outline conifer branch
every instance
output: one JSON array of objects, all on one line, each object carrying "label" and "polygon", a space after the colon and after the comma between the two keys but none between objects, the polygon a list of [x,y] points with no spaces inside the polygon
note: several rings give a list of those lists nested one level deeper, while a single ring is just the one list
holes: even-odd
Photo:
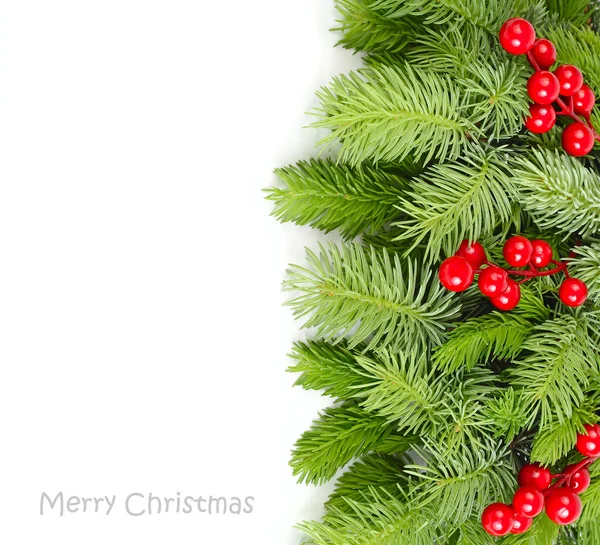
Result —
[{"label": "conifer branch", "polygon": [[395,226],[400,232],[398,239],[404,241],[413,240],[413,248],[426,241],[428,254],[435,261],[441,253],[448,256],[454,254],[464,239],[475,241],[491,234],[500,223],[509,223],[513,216],[510,195],[512,188],[512,182],[505,166],[495,152],[484,153],[468,153],[462,160],[432,167],[414,181],[411,189],[402,200],[401,206],[408,219],[397,222]]},{"label": "conifer branch", "polygon": [[[352,405],[345,405],[340,407],[327,409],[300,438],[295,445],[290,463],[294,475],[299,476],[299,482],[318,484],[328,481],[343,467],[354,458],[372,451],[377,451],[377,446],[393,434],[393,430],[385,420]],[[397,446],[403,448],[400,453],[408,449],[416,439],[411,437],[403,441],[398,437]]]},{"label": "conifer branch", "polygon": [[522,130],[523,120],[529,114],[529,100],[526,93],[526,85],[529,73],[522,65],[507,61],[502,62],[492,61],[467,67],[463,76],[458,82],[466,96],[470,106],[470,120],[477,125],[490,141],[503,139],[517,135]]},{"label": "conifer branch", "polygon": [[336,484],[335,490],[326,504],[327,509],[335,508],[350,513],[354,512],[347,501],[351,500],[358,503],[367,503],[379,496],[390,496],[402,500],[401,484],[406,487],[407,477],[403,472],[404,466],[408,458],[404,460],[395,456],[371,454],[364,457],[359,461],[353,464],[350,469],[341,476]]},{"label": "conifer branch", "polygon": [[459,526],[473,516],[479,515],[485,506],[494,501],[508,500],[516,485],[515,478],[515,469],[509,452],[505,449],[499,448],[495,442],[493,449],[491,443],[484,449],[466,447],[449,457],[447,450],[442,442],[426,441],[426,450],[418,452],[427,460],[427,465],[421,466],[417,465],[407,466],[406,472],[421,480],[415,491],[417,495],[416,503],[424,507],[428,506],[434,510],[438,521],[448,521]]},{"label": "conifer branch", "polygon": [[330,86],[317,93],[322,105],[314,112],[322,118],[313,125],[318,128],[330,129],[332,133],[319,143],[330,147],[341,142],[340,159],[352,165],[368,160],[375,161],[400,161],[409,156],[429,162],[434,156],[439,160],[456,157],[467,148],[469,137],[478,132],[475,125],[460,115],[464,104],[464,97],[448,76],[428,73],[408,65],[393,67],[379,66],[336,77]]},{"label": "conifer branch", "polygon": [[564,21],[571,22],[576,25],[583,25],[589,18],[589,13],[587,9],[590,0],[545,0],[545,2],[550,14],[555,14]]},{"label": "conifer branch", "polygon": [[386,494],[373,492],[373,500],[369,503],[357,502],[347,499],[349,511],[332,508],[323,522],[305,522],[298,527],[310,537],[306,544],[323,545],[433,545],[439,536],[436,526],[431,523],[434,515],[426,508],[410,507],[405,499],[401,500]]},{"label": "conifer branch", "polygon": [[336,6],[342,18],[338,21],[338,26],[332,30],[342,32],[339,44],[347,48],[362,51],[382,52],[386,51],[393,52],[401,51],[404,47],[410,43],[420,26],[418,17],[408,17],[400,19],[393,19],[386,17],[384,12],[376,7],[376,0],[336,0]]},{"label": "conifer branch", "polygon": [[338,342],[344,338],[348,338],[349,348],[353,348],[366,341],[366,349],[390,347],[393,351],[406,346],[418,352],[419,347],[443,342],[448,324],[461,312],[454,297],[442,288],[429,267],[420,268],[409,262],[402,263],[398,255],[390,257],[387,252],[378,253],[373,250],[367,250],[356,244],[347,244],[340,246],[330,244],[327,249],[321,246],[319,256],[307,249],[308,268],[293,266],[288,271],[289,276],[284,285],[284,290],[300,293],[288,302],[297,317],[309,316],[303,327],[317,327],[317,336]]},{"label": "conifer branch", "polygon": [[519,390],[529,411],[530,420],[533,424],[538,418],[541,429],[551,426],[555,422],[564,423],[573,417],[574,408],[580,407],[584,399],[584,389],[590,382],[590,372],[594,365],[587,357],[587,344],[589,340],[585,326],[572,316],[564,316],[546,322],[535,328],[534,333],[525,343],[523,347],[529,354],[514,364],[508,372],[511,385]]},{"label": "conifer branch", "polygon": [[338,228],[345,238],[353,238],[364,232],[372,233],[400,214],[396,207],[403,192],[408,186],[408,179],[391,170],[365,164],[355,167],[335,163],[331,160],[321,160],[313,159],[309,162],[302,161],[284,168],[276,169],[276,173],[285,184],[286,188],[269,188],[267,198],[276,204],[272,214],[282,222],[290,221],[300,225],[309,225],[327,232]]},{"label": "conifer branch", "polygon": [[427,25],[448,23],[459,24],[467,23],[485,30],[491,34],[495,34],[505,20],[523,13],[529,2],[522,0],[488,0],[484,3],[480,0],[380,0],[375,4],[378,9],[386,11],[386,17],[394,19],[409,16],[425,16]]},{"label": "conifer branch", "polygon": [[558,230],[567,236],[576,233],[585,236],[592,235],[600,230],[600,175],[588,168],[578,159],[556,151],[533,149],[529,155],[520,159],[513,179],[515,191],[515,197],[532,217],[541,230]]},{"label": "conifer branch", "polygon": [[464,322],[451,332],[447,341],[435,350],[432,363],[445,372],[454,372],[462,368],[471,369],[480,362],[489,360],[492,356],[501,360],[510,360],[519,355],[523,348],[523,344],[534,328],[533,324],[517,314],[505,314],[497,312],[493,312],[483,316],[470,319]]}]

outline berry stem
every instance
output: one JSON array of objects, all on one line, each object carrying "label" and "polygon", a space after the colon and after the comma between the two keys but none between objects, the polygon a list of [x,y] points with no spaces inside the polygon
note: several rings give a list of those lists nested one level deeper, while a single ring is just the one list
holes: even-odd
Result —
[{"label": "berry stem", "polygon": [[[564,271],[568,275],[567,264],[557,261],[552,261],[553,264],[558,265],[554,268],[549,270],[541,271],[537,270],[533,268],[530,270],[514,270],[510,269],[506,271],[508,275],[518,276],[525,277],[525,278],[522,282],[529,280],[529,279],[537,277],[550,276]],[[476,269],[474,274],[479,274],[485,269]],[[486,261],[485,263],[490,266],[497,266],[494,264]]]},{"label": "berry stem", "polygon": [[550,492],[556,489],[561,487],[564,483],[569,483],[573,475],[582,469],[590,465],[600,458],[600,457],[594,457],[586,458],[574,466],[566,472],[562,474],[553,475],[554,478],[560,478],[553,485],[543,492],[544,496],[548,496]]}]

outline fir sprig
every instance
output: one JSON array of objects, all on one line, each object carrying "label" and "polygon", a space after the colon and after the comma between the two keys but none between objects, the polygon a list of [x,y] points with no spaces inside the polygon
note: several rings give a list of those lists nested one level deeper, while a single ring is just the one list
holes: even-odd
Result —
[{"label": "fir sprig", "polygon": [[491,151],[487,153],[468,152],[460,161],[433,166],[413,182],[411,190],[403,197],[401,206],[407,218],[397,222],[395,226],[399,232],[398,240],[411,241],[414,247],[425,241],[428,253],[434,261],[442,252],[447,256],[452,255],[464,239],[475,241],[491,234],[500,223],[507,223],[514,217],[510,197],[512,189],[512,180],[498,153]]},{"label": "fir sprig", "polygon": [[397,170],[365,164],[354,167],[336,163],[332,160],[321,160],[313,159],[308,162],[304,161],[276,170],[276,175],[287,185],[282,188],[269,188],[267,198],[275,203],[273,215],[283,222],[290,221],[300,225],[309,225],[327,232],[336,229],[346,238],[353,238],[362,233],[374,232],[399,215],[397,207],[400,197],[409,185],[408,178],[399,174]]},{"label": "fir sprig", "polygon": [[566,236],[577,233],[583,236],[592,235],[600,230],[600,175],[584,165],[578,159],[556,151],[535,149],[518,161],[514,177],[515,197],[532,217],[542,231],[560,231]]},{"label": "fir sprig", "polygon": [[[385,440],[394,432],[385,419],[377,417],[351,404],[325,410],[311,428],[302,435],[295,445],[290,463],[294,474],[303,482],[318,484],[331,479],[337,472],[354,458],[372,451],[376,452],[379,444],[385,444]],[[405,451],[415,442],[415,438],[398,436],[395,445],[399,453]]]},{"label": "fir sprig", "polygon": [[321,144],[329,147],[341,142],[340,159],[354,165],[367,160],[376,161],[401,161],[409,155],[427,162],[433,159],[456,158],[466,147],[471,135],[479,133],[474,124],[461,114],[465,98],[448,76],[430,73],[407,65],[396,66],[379,66],[336,77],[330,86],[317,93],[322,105],[314,112],[321,118],[313,125],[318,128],[331,129],[331,134],[322,139]]},{"label": "fir sprig", "polygon": [[453,296],[446,291],[433,279],[432,270],[407,262],[402,262],[398,255],[391,256],[386,252],[379,253],[372,249],[366,250],[357,244],[347,244],[340,246],[330,244],[327,249],[322,247],[319,255],[307,250],[309,268],[294,266],[290,268],[283,289],[297,293],[288,303],[297,317],[309,317],[303,327],[317,327],[317,336],[338,342],[347,337],[350,349],[366,341],[366,349],[389,347],[393,349],[409,346],[413,348],[430,344],[440,344],[445,337],[445,331],[460,310]]}]

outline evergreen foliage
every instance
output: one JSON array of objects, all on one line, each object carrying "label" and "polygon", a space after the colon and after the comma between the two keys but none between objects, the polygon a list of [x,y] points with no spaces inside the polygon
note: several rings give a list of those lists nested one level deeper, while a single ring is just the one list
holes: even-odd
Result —
[{"label": "evergreen foliage", "polygon": [[408,178],[400,175],[397,170],[379,168],[366,164],[354,168],[328,160],[313,159],[309,162],[301,161],[295,165],[276,170],[276,173],[285,184],[286,188],[270,188],[267,198],[275,202],[273,215],[282,221],[292,221],[299,225],[309,225],[327,232],[338,229],[345,238],[353,238],[362,233],[375,232],[399,215],[397,207],[400,197],[409,185]]},{"label": "evergreen foliage", "polygon": [[[287,303],[313,338],[293,345],[290,371],[297,374],[297,385],[332,397],[331,405],[296,442],[290,463],[299,481],[317,485],[339,476],[321,520],[301,523],[309,545],[596,545],[600,542],[600,464],[591,465],[592,485],[583,495],[584,514],[576,524],[561,528],[542,514],[527,533],[495,540],[483,531],[479,517],[487,504],[512,499],[519,467],[533,460],[559,471],[581,458],[573,452],[577,434],[600,416],[600,154],[596,149],[586,158],[570,158],[560,147],[560,131],[534,137],[522,127],[529,105],[525,84],[531,72],[525,58],[508,56],[498,45],[497,33],[504,20],[524,16],[557,45],[559,61],[579,65],[589,85],[600,97],[600,18],[597,3],[574,0],[337,0],[339,45],[364,53],[364,68],[338,77],[318,92],[315,127],[329,131],[320,145],[335,157],[314,159],[277,169],[280,186],[267,190],[277,219],[341,234],[343,242],[307,250],[306,263],[290,266],[283,288],[291,294]],[[514,311],[498,312],[474,287],[458,295],[443,289],[437,278],[438,265],[466,239],[482,241],[491,260],[503,264],[502,244],[512,233],[549,241],[556,259],[568,259],[570,275],[584,281],[590,290],[587,304],[574,310],[559,302],[557,277],[540,278],[522,286],[522,301]]]}]

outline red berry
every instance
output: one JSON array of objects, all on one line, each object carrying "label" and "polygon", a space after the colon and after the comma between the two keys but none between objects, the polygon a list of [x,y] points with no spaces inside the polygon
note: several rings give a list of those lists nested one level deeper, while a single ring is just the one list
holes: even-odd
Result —
[{"label": "red berry", "polygon": [[[570,489],[578,494],[582,494],[590,486],[591,480],[589,471],[585,468],[581,468],[573,473],[568,483],[569,490]],[[564,473],[569,473],[575,468],[577,464],[571,464],[565,468]]]},{"label": "red berry", "polygon": [[557,98],[560,92],[560,86],[559,81],[555,75],[548,71],[540,71],[533,74],[529,79],[527,85],[527,92],[532,101],[537,104],[546,105],[552,104]]},{"label": "red berry", "polygon": [[499,33],[499,38],[501,46],[509,53],[515,55],[519,55],[524,54],[531,50],[534,44],[536,35],[533,26],[526,20],[518,18],[514,18],[506,21],[502,26]]},{"label": "red berry", "polygon": [[513,527],[510,532],[512,534],[522,534],[526,532],[531,526],[533,522],[533,518],[526,517],[515,513]]},{"label": "red berry", "polygon": [[546,512],[549,518],[557,524],[562,525],[570,524],[577,520],[581,514],[582,510],[582,504],[578,495],[570,489],[559,488],[552,491],[546,499]]},{"label": "red berry", "polygon": [[513,267],[524,267],[528,265],[531,260],[533,253],[533,247],[530,241],[526,238],[522,236],[512,236],[505,244],[503,250],[503,254],[506,261]]},{"label": "red berry", "polygon": [[556,62],[557,54],[556,48],[550,40],[544,39],[537,39],[534,44],[531,50],[532,55],[541,70],[547,70]]},{"label": "red berry", "polygon": [[531,242],[533,251],[531,262],[535,267],[539,268],[543,268],[547,266],[551,263],[553,255],[552,248],[546,241],[542,240],[535,240]]},{"label": "red berry", "polygon": [[520,286],[513,280],[509,278],[507,282],[508,284],[507,290],[501,295],[491,298],[491,301],[494,306],[500,310],[507,311],[514,309],[520,301],[521,297]]},{"label": "red berry", "polygon": [[575,278],[567,278],[561,285],[559,289],[559,297],[564,304],[570,307],[577,307],[584,304],[588,295],[588,288],[584,282]]},{"label": "red berry", "polygon": [[487,257],[483,246],[477,242],[470,244],[468,240],[464,240],[455,254],[466,259],[473,268],[473,269],[477,269],[485,262]]},{"label": "red berry", "polygon": [[524,466],[519,473],[519,484],[523,487],[532,487],[542,491],[547,489],[550,485],[552,481],[552,473],[546,468],[541,467],[539,464],[529,464]]},{"label": "red berry", "polygon": [[503,536],[508,534],[512,529],[514,522],[514,512],[508,505],[501,503],[494,503],[485,508],[482,515],[482,523],[483,527],[487,533],[493,536]]},{"label": "red berry", "polygon": [[581,89],[584,81],[581,71],[576,67],[572,65],[561,65],[553,72],[558,79],[560,86],[560,94],[564,96],[572,96]]},{"label": "red berry", "polygon": [[508,286],[508,276],[505,270],[496,266],[491,266],[486,268],[479,274],[478,285],[481,292],[488,297],[492,297],[500,295],[505,292]]},{"label": "red berry", "polygon": [[514,496],[513,505],[515,513],[523,516],[532,518],[541,513],[544,507],[544,496],[540,491],[532,487],[522,487],[517,490]]},{"label": "red berry", "polygon": [[573,96],[573,102],[574,112],[579,115],[589,115],[593,108],[595,104],[595,95],[591,88],[587,85],[583,84],[581,88]]},{"label": "red berry", "polygon": [[583,156],[590,152],[594,145],[594,135],[591,129],[583,123],[579,122],[575,122],[564,129],[562,136],[562,145],[564,149],[569,155],[576,156]]},{"label": "red berry", "polygon": [[538,104],[532,104],[530,107],[530,115],[525,122],[526,127],[532,132],[536,134],[540,134],[548,132],[554,127],[556,120],[556,112],[551,106]]},{"label": "red berry", "polygon": [[586,433],[577,435],[576,449],[585,457],[596,457],[600,455],[600,426],[597,424],[589,424],[585,426]]},{"label": "red berry", "polygon": [[474,276],[474,271],[472,267],[464,257],[458,256],[452,256],[444,261],[441,265],[439,271],[439,277],[442,285],[450,291],[459,292],[465,291],[473,282]]}]

